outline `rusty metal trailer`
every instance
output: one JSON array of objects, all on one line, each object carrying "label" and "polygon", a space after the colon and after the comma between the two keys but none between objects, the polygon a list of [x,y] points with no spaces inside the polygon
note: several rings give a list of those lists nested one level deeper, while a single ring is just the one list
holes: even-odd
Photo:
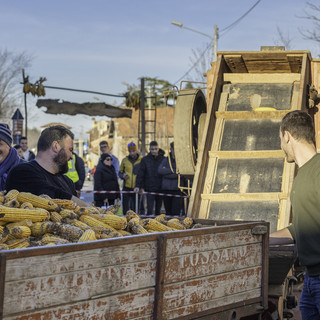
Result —
[{"label": "rusty metal trailer", "polygon": [[213,221],[205,220],[201,223],[207,224],[206,228],[168,232],[101,240],[86,243],[0,251],[0,319],[9,320],[102,319],[126,320],[133,319],[239,319],[244,316],[259,315],[267,308],[268,258],[268,223],[263,222]]}]

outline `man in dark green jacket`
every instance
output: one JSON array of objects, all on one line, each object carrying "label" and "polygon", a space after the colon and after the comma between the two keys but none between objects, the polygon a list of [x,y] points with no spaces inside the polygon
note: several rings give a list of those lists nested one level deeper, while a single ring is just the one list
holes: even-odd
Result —
[{"label": "man in dark green jacket", "polygon": [[316,150],[315,143],[314,128],[312,119],[306,112],[300,111],[294,111],[287,114],[282,120],[280,128],[280,133],[281,147],[285,154],[287,162],[295,162],[298,167],[298,172],[294,180],[290,197],[293,215],[293,223],[288,227],[271,234],[270,244],[275,244],[296,243],[299,257],[300,263],[306,267],[306,273],[304,281],[304,286],[299,301],[299,305],[303,320],[320,319],[320,214],[320,156]]}]

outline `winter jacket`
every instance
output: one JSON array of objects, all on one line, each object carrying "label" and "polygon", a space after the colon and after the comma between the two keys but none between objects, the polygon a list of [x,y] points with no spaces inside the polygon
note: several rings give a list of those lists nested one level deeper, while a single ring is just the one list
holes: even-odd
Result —
[{"label": "winter jacket", "polygon": [[162,190],[179,190],[178,185],[178,176],[176,173],[176,164],[175,159],[172,158],[171,153],[170,154],[171,167],[170,168],[169,157],[165,157],[162,161],[158,169],[158,173],[162,176]]},{"label": "winter jacket", "polygon": [[[99,162],[94,175],[94,190],[97,191],[120,191],[119,186],[115,169],[113,165],[109,166],[105,165],[99,160]],[[107,198],[110,199],[115,199],[120,198],[120,194],[118,193],[110,193],[108,194],[102,193],[100,194],[94,194],[94,200],[97,201],[102,201]]]},{"label": "winter jacket", "polygon": [[152,156],[151,152],[146,156],[141,159],[139,170],[136,179],[136,187],[142,188],[146,191],[152,192],[161,191],[161,177],[158,173],[158,168],[162,161],[164,157],[164,150],[160,149],[157,157]]},{"label": "winter jacket", "polygon": [[125,157],[122,161],[120,166],[119,177],[124,180],[124,176],[126,173],[129,177],[128,179],[124,181],[124,187],[133,189],[135,186],[136,180],[136,176],[139,168],[139,164],[141,161],[142,157],[141,155],[137,155],[137,157],[133,159],[129,156]]}]

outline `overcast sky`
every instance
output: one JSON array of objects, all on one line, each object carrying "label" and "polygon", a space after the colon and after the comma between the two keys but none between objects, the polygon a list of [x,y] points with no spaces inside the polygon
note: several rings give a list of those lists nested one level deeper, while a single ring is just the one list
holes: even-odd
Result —
[{"label": "overcast sky", "polygon": [[[32,81],[38,80],[41,75],[47,78],[45,85],[89,90],[121,95],[127,88],[122,82],[138,85],[141,76],[155,77],[175,83],[191,66],[192,49],[204,49],[210,41],[207,37],[172,25],[173,20],[182,22],[185,26],[213,36],[215,23],[221,31],[231,25],[256,4],[258,0],[192,0],[164,0],[160,1],[144,0],[57,0],[53,1],[23,0],[0,0],[0,48],[18,52],[25,51],[34,56],[32,66],[25,71]],[[305,16],[306,2],[302,0],[261,0],[251,12],[247,15],[234,27],[225,32],[221,32],[218,44],[218,51],[257,51],[263,45],[274,45],[278,38],[277,26],[281,29],[284,35],[291,39],[291,50],[310,50],[314,58],[320,53],[318,43],[302,39],[299,28],[312,29],[311,22],[300,17]],[[30,111],[30,126],[38,126],[55,121],[66,122],[76,134],[89,129],[91,125],[91,117],[82,115],[76,116],[57,116],[47,115],[33,106],[37,100],[28,95],[28,104]],[[123,100],[98,95],[73,93],[48,89],[46,98],[67,100],[75,102],[102,101],[109,103],[119,103]]]}]

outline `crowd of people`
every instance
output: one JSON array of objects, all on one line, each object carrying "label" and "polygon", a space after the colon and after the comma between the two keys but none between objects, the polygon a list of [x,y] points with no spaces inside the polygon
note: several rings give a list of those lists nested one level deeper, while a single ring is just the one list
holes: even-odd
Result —
[{"label": "crowd of people", "polygon": [[[94,190],[97,192],[94,196],[95,204],[100,207],[114,204],[115,200],[120,201],[120,188],[119,179],[122,180],[122,210],[124,213],[130,210],[136,210],[137,205],[135,200],[138,198],[138,208],[139,214],[156,215],[160,214],[164,203],[166,215],[180,215],[184,210],[182,194],[178,187],[178,176],[176,172],[176,168],[174,152],[174,144],[171,143],[169,156],[165,158],[165,153],[158,145],[156,141],[151,142],[149,148],[149,153],[143,157],[139,154],[136,144],[132,142],[128,144],[128,155],[121,162],[119,167],[119,160],[112,154],[107,141],[101,141],[100,146],[101,156],[94,177]],[[104,193],[100,191],[114,191],[109,193]],[[147,210],[145,213],[145,199]],[[162,196],[163,193],[171,196]],[[177,195],[173,198],[171,195]]]}]

